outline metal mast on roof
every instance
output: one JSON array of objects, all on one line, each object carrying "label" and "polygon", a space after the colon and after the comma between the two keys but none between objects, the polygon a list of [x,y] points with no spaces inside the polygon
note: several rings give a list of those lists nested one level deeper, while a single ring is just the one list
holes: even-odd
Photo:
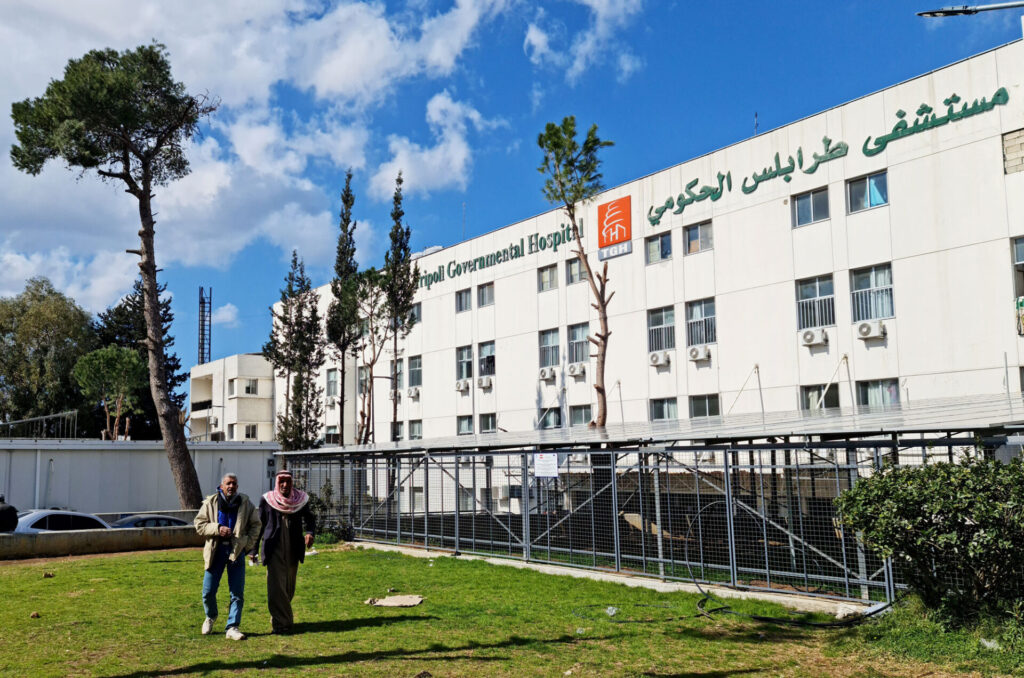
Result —
[{"label": "metal mast on roof", "polygon": [[199,317],[198,340],[198,364],[210,363],[211,357],[212,327],[212,287],[206,293],[202,285],[199,289]]}]

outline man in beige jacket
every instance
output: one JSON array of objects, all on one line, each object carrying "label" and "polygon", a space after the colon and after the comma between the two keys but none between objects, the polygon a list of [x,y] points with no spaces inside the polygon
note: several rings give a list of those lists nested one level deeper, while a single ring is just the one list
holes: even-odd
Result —
[{"label": "man in beige jacket", "polygon": [[203,601],[206,617],[201,630],[203,635],[210,634],[218,614],[216,596],[223,573],[227,569],[230,597],[230,604],[225,637],[234,640],[243,640],[246,636],[239,630],[244,599],[245,571],[245,555],[257,545],[261,530],[261,522],[257,510],[247,496],[238,492],[238,482],[236,474],[228,473],[223,478],[217,492],[207,497],[200,508],[194,522],[198,534],[206,538],[204,549],[205,572],[203,582]]}]

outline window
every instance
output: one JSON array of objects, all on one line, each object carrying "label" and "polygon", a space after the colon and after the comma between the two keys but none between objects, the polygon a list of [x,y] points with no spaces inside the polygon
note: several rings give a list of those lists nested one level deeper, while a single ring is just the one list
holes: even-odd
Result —
[{"label": "window", "polygon": [[411,498],[408,511],[416,513],[420,513],[425,511],[425,492],[423,486],[411,486]]},{"label": "window", "polygon": [[479,429],[480,433],[492,433],[496,432],[496,414],[494,413],[479,414]]},{"label": "window", "polygon": [[[807,411],[812,411],[824,408],[839,408],[839,403],[838,386],[831,383],[825,391],[825,385],[821,385],[801,386],[800,409]],[[821,397],[824,390],[824,399]]]},{"label": "window", "polygon": [[475,501],[472,488],[467,488],[460,485],[458,496],[458,511],[473,511],[475,508]]},{"label": "window", "polygon": [[568,359],[569,363],[586,362],[589,360],[589,340],[588,342],[589,326],[588,322],[579,324],[568,326]]},{"label": "window", "polygon": [[852,288],[853,322],[894,317],[894,304],[891,265],[887,263],[853,271],[852,275]]},{"label": "window", "polygon": [[652,399],[650,402],[650,421],[673,420],[678,419],[677,404],[676,398],[665,398],[663,399]]},{"label": "window", "polygon": [[483,307],[493,305],[494,301],[494,283],[486,283],[488,284],[479,285],[477,289],[478,302],[478,307]]},{"label": "window", "polygon": [[325,395],[328,397],[335,397],[339,395],[339,390],[338,377],[339,371],[336,369],[328,369],[326,375],[326,391]]},{"label": "window", "polygon": [[562,421],[561,410],[557,407],[553,407],[539,412],[538,417],[538,429],[553,429],[562,427]]},{"label": "window", "polygon": [[456,305],[456,313],[464,312],[471,310],[472,306],[471,289],[467,288],[462,290],[457,291],[455,299]]},{"label": "window", "polygon": [[391,441],[394,442],[401,441],[403,438],[403,422],[391,422]]},{"label": "window", "polygon": [[228,396],[235,396],[235,379],[230,379],[228,382]]},{"label": "window", "polygon": [[495,341],[483,342],[478,345],[479,367],[479,376],[491,376],[495,375]]},{"label": "window", "polygon": [[824,275],[796,282],[798,321],[798,330],[835,325],[833,280],[831,275]]},{"label": "window", "polygon": [[403,388],[404,382],[404,377],[403,360],[399,359],[398,361],[390,361],[391,390],[395,390]]},{"label": "window", "polygon": [[669,231],[646,239],[646,260],[647,264],[651,264],[670,259],[672,250],[671,245],[671,235]]},{"label": "window", "polygon": [[817,190],[794,196],[792,201],[793,219],[793,226],[797,227],[828,219],[830,215],[827,188]]},{"label": "window", "polygon": [[234,440],[235,438],[235,424],[228,424],[228,439],[230,440]]},{"label": "window", "polygon": [[359,366],[357,370],[358,391],[360,395],[364,395],[368,394],[369,383],[368,378],[368,368],[365,366]]},{"label": "window", "polygon": [[559,365],[559,338],[557,329],[552,329],[539,332],[539,367],[551,367]]},{"label": "window", "polygon": [[864,406],[885,406],[894,405],[900,403],[898,379],[885,379],[883,380],[861,381],[857,383],[858,404]]},{"label": "window", "polygon": [[409,366],[409,387],[418,387],[422,386],[422,356],[412,356],[408,358]]},{"label": "window", "polygon": [[710,221],[703,223],[689,226],[684,229],[684,235],[686,243],[686,254],[691,254],[713,249],[713,237],[712,224]]},{"label": "window", "polygon": [[557,265],[551,265],[538,269],[538,291],[541,292],[557,288]]},{"label": "window", "polygon": [[338,426],[334,425],[326,426],[325,435],[325,443],[328,445],[340,445],[340,437],[338,433]]},{"label": "window", "polygon": [[70,529],[75,530],[104,529],[104,526],[98,520],[85,516],[70,516]]},{"label": "window", "polygon": [[849,212],[853,213],[888,204],[887,181],[887,173],[883,171],[878,173],[852,180],[847,183]]},{"label": "window", "polygon": [[1024,238],[1015,238],[1013,241],[1013,259],[1015,296],[1020,297],[1024,296]]},{"label": "window", "polygon": [[591,420],[591,405],[582,405],[580,406],[570,406],[570,427],[581,426],[587,426]]},{"label": "window", "polygon": [[258,424],[245,424],[244,436],[245,440],[256,440],[258,436]]},{"label": "window", "polygon": [[412,325],[419,324],[422,320],[422,316],[421,303],[417,301],[412,307],[410,314],[410,321]]},{"label": "window", "polygon": [[244,393],[250,395],[258,395],[258,379],[245,379],[244,389]]},{"label": "window", "polygon": [[648,333],[649,345],[648,350],[652,352],[671,349],[675,349],[674,322],[674,307],[670,306],[648,311]]},{"label": "window", "polygon": [[689,401],[690,417],[698,417],[717,416],[720,414],[719,407],[719,398],[718,394],[690,396]]},{"label": "window", "polygon": [[457,435],[468,435],[473,433],[473,415],[457,416]]},{"label": "window", "polygon": [[566,284],[570,285],[587,280],[586,271],[583,266],[582,261],[578,258],[574,258],[566,261]]},{"label": "window", "polygon": [[422,424],[422,420],[411,420],[409,423],[409,439],[414,440],[423,439]]},{"label": "window", "polygon": [[473,355],[472,346],[464,346],[456,349],[457,371],[457,380],[473,378]]},{"label": "window", "polygon": [[701,300],[687,303],[687,346],[714,343],[717,338],[715,312],[715,298]]}]

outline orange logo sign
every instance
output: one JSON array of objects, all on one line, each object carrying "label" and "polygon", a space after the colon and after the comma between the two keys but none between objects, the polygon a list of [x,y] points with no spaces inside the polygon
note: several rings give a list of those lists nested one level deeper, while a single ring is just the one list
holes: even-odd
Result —
[{"label": "orange logo sign", "polygon": [[602,248],[631,240],[631,196],[626,196],[598,206],[598,247]]}]

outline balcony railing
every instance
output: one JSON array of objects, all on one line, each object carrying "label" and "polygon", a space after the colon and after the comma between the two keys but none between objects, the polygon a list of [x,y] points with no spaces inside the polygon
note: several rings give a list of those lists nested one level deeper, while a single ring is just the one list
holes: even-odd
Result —
[{"label": "balcony railing", "polygon": [[877,319],[889,318],[894,316],[893,290],[891,286],[853,291],[852,295],[853,315],[853,322]]},{"label": "balcony railing", "polygon": [[798,330],[811,328],[835,326],[834,301],[834,295],[816,297],[797,301],[798,321]]},{"label": "balcony railing", "polygon": [[717,341],[716,328],[716,320],[715,316],[705,318],[687,321],[687,346],[715,343]]},{"label": "balcony railing", "polygon": [[649,328],[648,334],[649,342],[649,351],[652,352],[673,349],[675,348],[675,338],[674,325],[654,327]]}]

